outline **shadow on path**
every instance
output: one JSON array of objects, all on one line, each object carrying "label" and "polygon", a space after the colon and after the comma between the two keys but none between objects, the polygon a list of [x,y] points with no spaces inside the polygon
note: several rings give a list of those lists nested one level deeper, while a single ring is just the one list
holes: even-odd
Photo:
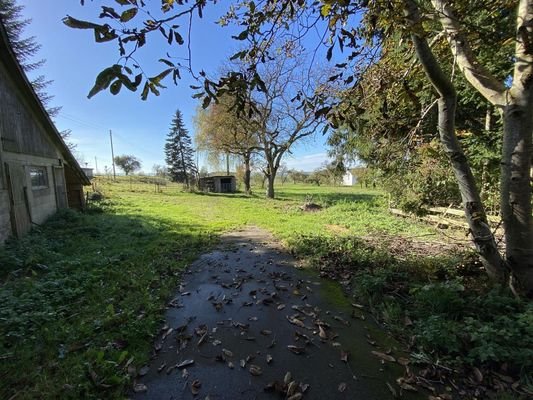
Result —
[{"label": "shadow on path", "polygon": [[[135,384],[136,392],[131,397],[137,399],[272,399],[276,398],[313,399],[393,399],[392,390],[401,391],[395,381],[404,374],[404,368],[396,363],[383,360],[371,352],[396,348],[367,319],[340,294],[338,287],[312,273],[296,269],[297,261],[278,246],[266,232],[256,228],[225,235],[219,248],[203,256],[189,267],[183,277],[183,284],[176,296],[169,304],[165,326],[155,340],[152,361]],[[402,398],[417,399],[423,396],[404,392]],[[288,371],[292,376],[283,383]],[[293,397],[287,396],[287,389]]]}]

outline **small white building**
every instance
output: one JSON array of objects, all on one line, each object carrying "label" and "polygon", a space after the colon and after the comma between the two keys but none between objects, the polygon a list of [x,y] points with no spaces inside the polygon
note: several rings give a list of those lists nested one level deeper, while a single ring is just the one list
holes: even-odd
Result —
[{"label": "small white building", "polygon": [[356,183],[357,185],[357,177],[349,170],[347,170],[343,177],[343,178],[342,182],[343,186],[354,186]]}]

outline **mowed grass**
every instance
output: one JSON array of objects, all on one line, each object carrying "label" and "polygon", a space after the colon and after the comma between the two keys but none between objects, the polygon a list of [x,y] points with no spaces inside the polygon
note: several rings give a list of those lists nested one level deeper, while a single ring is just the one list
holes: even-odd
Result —
[{"label": "mowed grass", "polygon": [[[214,245],[221,233],[251,224],[269,230],[290,248],[301,236],[364,236],[384,233],[389,235],[437,237],[431,228],[395,218],[386,212],[386,200],[381,191],[352,188],[285,185],[277,188],[278,200],[265,200],[260,193],[250,197],[239,194],[200,194],[183,192],[180,185],[167,185],[157,192],[155,185],[128,178],[115,182],[99,179],[95,186],[106,195],[103,201],[93,203],[86,213],[62,212],[21,240],[8,242],[0,251],[0,399],[69,399],[124,398],[136,372],[149,358],[153,336],[158,332],[165,306],[180,283],[180,271],[196,257]],[[314,202],[325,207],[319,213],[304,212],[299,208],[311,195]]]},{"label": "mowed grass", "polygon": [[[270,231],[281,240],[287,242],[302,234],[343,235],[365,236],[380,233],[384,233],[388,235],[438,237],[438,233],[428,226],[397,218],[388,213],[386,195],[379,189],[361,189],[357,187],[332,187],[285,184],[276,187],[276,200],[264,199],[261,187],[254,188],[254,196],[247,196],[240,194],[209,194],[184,192],[181,185],[170,184],[157,193],[154,185],[143,184],[136,180],[129,184],[126,178],[120,185],[105,181],[99,183],[98,187],[117,203],[121,213],[178,222],[188,223],[206,231],[217,233],[238,228],[247,225],[257,225]],[[306,201],[311,201],[325,208],[318,212],[303,212],[300,208]]]}]

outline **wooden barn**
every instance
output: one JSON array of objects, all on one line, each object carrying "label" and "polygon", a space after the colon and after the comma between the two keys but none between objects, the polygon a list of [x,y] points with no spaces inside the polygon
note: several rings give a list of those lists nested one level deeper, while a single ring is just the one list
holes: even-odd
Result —
[{"label": "wooden barn", "polygon": [[84,197],[83,186],[91,183],[62,139],[37,96],[18,62],[9,42],[6,32],[0,20],[0,243],[10,236],[20,237],[31,229],[34,224],[40,224],[59,209],[68,207],[77,208],[84,208]]}]

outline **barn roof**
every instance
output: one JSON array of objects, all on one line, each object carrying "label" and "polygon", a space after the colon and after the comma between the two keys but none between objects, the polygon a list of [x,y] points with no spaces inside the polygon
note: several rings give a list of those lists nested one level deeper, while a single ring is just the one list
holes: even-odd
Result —
[{"label": "barn roof", "polygon": [[41,124],[51,140],[60,151],[66,163],[75,173],[79,178],[82,184],[86,185],[90,185],[90,181],[71,152],[58,131],[41,102],[18,61],[9,41],[6,31],[0,16],[0,61],[5,67],[12,82],[23,96],[33,115]]}]

